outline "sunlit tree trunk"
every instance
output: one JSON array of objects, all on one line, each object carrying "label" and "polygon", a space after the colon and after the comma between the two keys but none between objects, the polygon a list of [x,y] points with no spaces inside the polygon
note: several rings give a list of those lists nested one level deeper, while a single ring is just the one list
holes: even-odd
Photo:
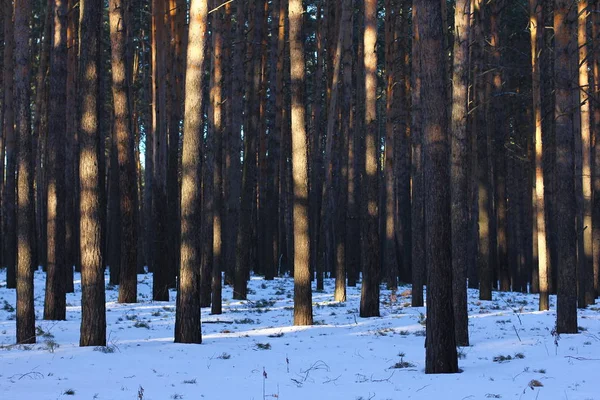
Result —
[{"label": "sunlit tree trunk", "polygon": [[310,244],[308,233],[308,169],[306,145],[307,141],[304,98],[305,84],[305,65],[304,42],[302,32],[304,8],[301,0],[290,0],[288,9],[289,27],[291,85],[292,93],[291,97],[292,155],[293,189],[294,268],[294,325],[312,325],[313,321],[312,304],[312,293],[310,281],[310,268],[309,264]]},{"label": "sunlit tree trunk", "polygon": [[541,89],[541,78],[539,60],[540,47],[542,44],[542,29],[543,25],[541,4],[536,0],[530,0],[530,23],[532,78],[533,110],[535,137],[535,195],[536,199],[535,206],[535,216],[537,227],[538,265],[539,293],[540,293],[539,306],[540,311],[549,310],[548,274],[548,248],[546,240],[546,225],[544,191],[544,174],[542,157],[543,153],[542,126]]},{"label": "sunlit tree trunk", "polygon": [[[593,270],[594,278],[593,283],[596,298],[599,294],[600,274],[600,104],[596,101],[592,101],[593,110],[592,141],[593,145],[592,154],[592,162],[593,166],[592,171],[593,197],[592,211],[593,239]],[[594,99],[598,101],[600,90],[600,2],[596,0],[591,1],[592,11],[592,22],[593,52],[592,63],[593,82],[594,86],[593,91]]]},{"label": "sunlit tree trunk", "polygon": [[14,57],[14,104],[16,133],[18,137],[19,150],[16,157],[18,178],[17,187],[17,219],[16,223],[18,250],[16,270],[16,297],[17,303],[16,342],[20,344],[30,344],[36,342],[33,280],[35,251],[34,240],[35,215],[34,208],[34,166],[32,154],[30,103],[30,50],[29,43],[31,31],[30,27],[31,5],[30,0],[14,0],[14,42],[15,46]]},{"label": "sunlit tree trunk", "polygon": [[577,73],[571,66],[572,57],[577,57],[575,29],[577,21],[577,14],[570,1],[564,0],[555,0],[554,21],[555,40],[554,59],[554,71],[556,94],[555,116],[556,132],[556,172],[555,219],[557,226],[561,227],[557,232],[557,261],[558,277],[557,310],[557,332],[562,333],[577,333],[577,311],[576,272],[577,248],[575,226],[575,217],[576,207],[574,181],[574,158],[573,154],[574,138],[573,124],[575,109],[572,102]]},{"label": "sunlit tree trunk", "polygon": [[467,294],[466,290],[468,253],[467,242],[471,239],[468,214],[469,210],[469,192],[468,169],[470,139],[468,135],[473,133],[467,130],[468,100],[467,96],[469,67],[468,58],[469,36],[468,32],[470,7],[469,0],[458,0],[455,7],[455,35],[454,39],[452,91],[451,140],[451,176],[452,262],[452,287],[456,341],[459,346],[469,346],[468,325]]},{"label": "sunlit tree trunk", "polygon": [[377,153],[377,112],[376,108],[377,94],[377,49],[376,45],[377,31],[377,0],[365,0],[364,21],[365,29],[363,38],[364,44],[365,92],[365,164],[361,179],[361,185],[364,190],[361,203],[361,211],[363,218],[361,225],[361,242],[363,247],[362,258],[363,283],[361,289],[360,317],[367,317],[379,316],[380,249],[379,244],[378,211],[379,185]]},{"label": "sunlit tree trunk", "polygon": [[102,2],[98,0],[80,0],[80,51],[79,76],[81,113],[79,124],[80,158],[79,172],[81,185],[80,203],[81,259],[82,312],[80,346],[106,346],[106,315],[105,310],[104,267],[101,250],[100,215],[103,212],[100,207],[100,201],[98,147],[100,138],[98,117],[99,113],[99,75],[98,77]]},{"label": "sunlit tree trunk", "polygon": [[200,186],[201,178],[200,166],[203,136],[202,127],[202,89],[208,7],[207,0],[193,0],[190,9],[189,38],[187,50],[185,92],[184,131],[182,157],[181,223],[181,262],[177,300],[175,331],[175,343],[201,343],[200,297],[199,288],[200,280],[201,234],[201,190]]},{"label": "sunlit tree trunk", "polygon": [[[223,107],[222,103],[223,93],[223,41],[222,14],[223,10],[218,10],[212,14],[212,42],[213,46],[210,91],[210,102],[209,127],[212,127],[210,152],[207,163],[212,162],[213,196],[212,203],[213,249],[211,314],[222,314],[221,295],[221,267],[223,258],[222,249],[223,202],[222,181],[222,149],[223,127]],[[218,6],[216,0],[213,5]]]},{"label": "sunlit tree trunk", "polygon": [[587,22],[589,13],[587,0],[581,0],[578,4],[578,43],[579,55],[578,59],[579,71],[579,96],[575,96],[579,99],[580,109],[581,156],[581,179],[582,191],[579,202],[581,206],[578,216],[581,222],[581,231],[578,235],[578,239],[582,239],[583,243],[578,247],[584,251],[578,256],[578,280],[579,284],[578,305],[581,309],[593,303],[595,298],[593,284],[593,251],[592,234],[593,230],[592,213],[591,151],[590,100],[588,94],[590,90],[589,75]]},{"label": "sunlit tree trunk", "polygon": [[65,188],[64,160],[66,124],[67,45],[66,41],[67,25],[67,0],[55,0],[52,8],[53,22],[52,41],[50,63],[50,87],[49,96],[53,100],[49,102],[48,159],[46,166],[48,171],[47,194],[47,236],[48,258],[46,284],[46,291],[44,305],[44,319],[51,320],[66,320],[65,265]]},{"label": "sunlit tree trunk", "polygon": [[411,212],[412,276],[412,287],[411,306],[416,307],[424,306],[423,291],[423,286],[425,282],[424,217],[424,188],[422,164],[422,96],[421,52],[423,46],[420,33],[421,29],[417,13],[417,9],[413,6],[412,11],[413,41],[412,46],[412,84],[411,101],[412,105],[411,118],[412,152],[412,165],[411,169],[412,187]]}]

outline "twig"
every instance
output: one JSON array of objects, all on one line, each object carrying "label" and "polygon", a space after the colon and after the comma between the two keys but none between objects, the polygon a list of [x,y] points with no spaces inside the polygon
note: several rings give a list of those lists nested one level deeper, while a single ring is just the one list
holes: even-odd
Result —
[{"label": "twig", "polygon": [[514,324],[513,327],[513,328],[520,342],[522,341]]},{"label": "twig", "polygon": [[431,385],[426,385],[422,387],[419,389],[415,391],[418,392]]},{"label": "twig", "polygon": [[566,358],[574,359],[580,361],[600,361],[600,359],[595,359],[582,357],[568,356],[563,356]]},{"label": "twig", "polygon": [[331,379],[331,378],[326,380],[322,383],[325,384],[333,382],[335,384],[337,381],[342,375],[341,374],[335,378]]}]

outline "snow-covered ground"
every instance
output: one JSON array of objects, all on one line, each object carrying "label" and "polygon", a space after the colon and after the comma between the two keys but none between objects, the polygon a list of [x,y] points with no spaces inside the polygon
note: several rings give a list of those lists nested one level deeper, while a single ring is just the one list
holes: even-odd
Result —
[{"label": "snow-covered ground", "polygon": [[42,321],[45,276],[41,271],[35,273],[35,290],[38,344],[15,347],[15,291],[6,289],[4,270],[0,270],[0,399],[128,399],[132,400],[185,399],[349,399],[564,399],[600,399],[600,305],[579,313],[580,335],[552,336],[555,319],[555,297],[551,297],[552,311],[537,313],[537,296],[494,292],[494,301],[480,302],[476,291],[469,291],[471,347],[459,349],[461,374],[428,376],[424,372],[424,308],[410,308],[409,288],[403,287],[395,294],[382,290],[381,318],[362,319],[358,315],[360,288],[348,288],[348,303],[333,303],[334,280],[326,280],[324,293],[313,293],[315,325],[311,327],[293,328],[292,279],[263,280],[256,278],[249,283],[249,301],[233,301],[231,288],[223,288],[224,314],[209,315],[210,309],[202,309],[203,345],[182,345],[173,343],[175,292],[171,292],[171,302],[151,302],[152,274],[138,276],[139,304],[117,305],[117,288],[107,286],[107,315],[109,346],[95,349],[78,347],[80,320],[80,287],[77,273],[74,294],[68,294],[67,322]]}]

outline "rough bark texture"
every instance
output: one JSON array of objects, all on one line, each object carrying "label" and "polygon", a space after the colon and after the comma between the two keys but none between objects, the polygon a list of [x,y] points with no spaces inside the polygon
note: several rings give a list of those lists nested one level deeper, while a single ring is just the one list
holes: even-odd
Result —
[{"label": "rough bark texture", "polygon": [[[600,264],[600,105],[596,102],[592,102],[593,108],[593,119],[592,134],[593,152],[592,156],[593,170],[592,174],[593,194],[592,219],[593,229],[593,270],[594,278],[593,282],[596,298],[599,294]],[[592,70],[594,87],[593,92],[597,99],[600,92],[600,2],[597,0],[593,0],[592,25],[593,47]]]},{"label": "rough bark texture", "polygon": [[576,205],[573,174],[574,170],[574,160],[573,151],[574,141],[573,122],[575,110],[572,103],[573,93],[576,89],[574,84],[577,80],[576,70],[572,67],[571,58],[576,56],[577,43],[574,30],[577,19],[576,9],[571,6],[571,2],[567,0],[555,0],[554,21],[555,40],[554,67],[556,95],[555,115],[556,133],[556,172],[555,219],[557,226],[562,227],[557,232],[557,265],[558,273],[557,308],[557,332],[562,333],[577,333],[577,313],[576,272],[577,250],[576,245],[575,218]]},{"label": "rough bark texture", "polygon": [[98,116],[99,112],[98,98],[99,94],[99,55],[102,4],[101,0],[82,0],[80,4],[80,56],[79,75],[81,111],[79,124],[80,156],[79,174],[80,178],[80,203],[81,259],[82,315],[80,335],[80,346],[106,346],[106,326],[104,265],[102,260],[100,215],[102,211],[100,205],[99,159],[98,149],[100,137]]},{"label": "rough bark texture", "polygon": [[412,55],[412,85],[411,100],[412,104],[411,121],[412,147],[412,165],[411,169],[412,183],[411,215],[412,273],[412,287],[411,306],[416,307],[424,306],[423,291],[423,286],[425,282],[424,217],[424,187],[422,165],[422,92],[421,56],[422,44],[419,22],[417,18],[417,10],[414,6],[412,10],[413,32]]},{"label": "rough bark texture", "polygon": [[581,0],[578,4],[578,29],[579,69],[578,73],[579,79],[579,91],[581,142],[581,179],[582,191],[580,199],[581,208],[578,214],[580,218],[582,231],[578,236],[584,242],[578,247],[584,251],[578,256],[578,275],[579,286],[578,299],[578,306],[582,308],[594,303],[595,297],[593,285],[593,263],[592,234],[593,230],[592,215],[591,153],[590,100],[588,95],[590,91],[589,78],[589,72],[587,22],[589,13],[587,0]]},{"label": "rough bark texture", "polygon": [[447,131],[446,82],[444,52],[442,40],[442,10],[441,3],[424,0],[417,0],[412,4],[416,11],[419,30],[417,40],[422,40],[421,55],[421,69],[418,74],[422,77],[422,93],[427,94],[422,99],[424,178],[429,184],[425,196],[425,253],[428,265],[427,274],[427,302],[426,373],[454,373],[458,372],[452,301],[452,273],[450,199],[448,191],[450,180],[448,167],[449,163],[449,147]]},{"label": "rough bark texture", "polygon": [[541,4],[536,0],[530,0],[530,15],[531,23],[530,27],[531,41],[532,84],[533,100],[533,109],[535,137],[535,216],[537,233],[538,261],[538,277],[540,298],[539,301],[539,310],[544,311],[549,309],[548,273],[548,248],[546,238],[546,225],[544,191],[543,147],[542,134],[541,82],[541,76],[539,62],[539,48],[542,44],[542,31],[543,25]]},{"label": "rough bark texture", "polygon": [[66,129],[67,46],[66,40],[67,26],[67,0],[55,0],[53,6],[53,28],[50,64],[50,90],[49,115],[48,146],[47,150],[48,158],[46,166],[48,171],[47,194],[47,263],[46,291],[44,303],[44,320],[66,320],[65,261],[66,256],[65,247],[65,176],[64,172],[65,166],[64,158]]},{"label": "rough bark texture", "polygon": [[[212,126],[211,147],[213,190],[212,226],[213,230],[213,248],[211,300],[211,314],[222,314],[221,296],[221,267],[223,258],[222,245],[223,200],[222,183],[222,151],[223,129],[223,107],[222,103],[223,93],[223,43],[222,10],[213,13],[212,34],[213,49],[210,93],[211,111],[209,115],[209,126]],[[217,7],[217,1],[212,4]]]},{"label": "rough bark texture", "polygon": [[30,0],[15,0],[14,27],[15,46],[14,57],[14,93],[15,125],[20,150],[17,157],[18,168],[17,199],[18,208],[16,225],[18,242],[16,273],[16,297],[17,303],[16,342],[20,344],[36,343],[33,277],[35,267],[34,260],[35,256],[34,233],[35,222],[33,181],[34,175],[34,166],[32,152],[30,105],[30,50],[29,46],[31,6]]},{"label": "rough bark texture", "polygon": [[468,41],[469,15],[470,11],[469,0],[458,0],[455,7],[455,28],[452,91],[451,140],[451,207],[452,229],[452,287],[456,340],[458,346],[469,346],[468,326],[467,293],[466,289],[468,253],[467,242],[471,238],[469,226],[469,187],[468,176],[470,139],[468,135],[467,126],[468,101],[467,97],[468,83]]},{"label": "rough bark texture", "polygon": [[305,79],[305,63],[304,44],[302,35],[303,17],[304,9],[301,0],[290,0],[288,13],[289,25],[291,87],[292,91],[291,102],[291,117],[292,135],[291,140],[292,152],[293,194],[294,265],[294,325],[312,325],[313,321],[309,258],[310,252],[310,244],[308,234],[308,175],[307,152],[306,146],[307,140],[305,117],[304,91]]},{"label": "rough bark texture", "polygon": [[200,234],[201,208],[200,202],[201,194],[200,184],[201,178],[200,166],[202,142],[202,79],[205,55],[206,27],[208,7],[207,0],[193,0],[190,9],[189,40],[187,51],[187,60],[185,90],[184,131],[182,157],[181,223],[181,262],[177,303],[175,331],[175,342],[182,343],[201,343],[200,296],[199,297],[201,242]]},{"label": "rough bark texture", "polygon": [[153,300],[162,301],[169,301],[169,271],[168,230],[167,207],[167,187],[166,183],[167,175],[167,128],[166,81],[167,77],[166,62],[167,53],[166,10],[166,0],[152,0],[153,50],[152,54],[153,60],[152,76],[153,82],[153,155],[154,159],[153,166],[152,199],[153,245],[154,253],[152,258],[153,284]]},{"label": "rough bark texture", "polygon": [[111,41],[112,89],[114,110],[114,127],[116,138],[118,161],[121,232],[120,253],[120,270],[119,303],[133,303],[137,301],[137,227],[135,215],[136,207],[136,176],[134,150],[134,134],[132,130],[131,114],[129,92],[127,78],[126,44],[128,26],[125,25],[126,21],[124,14],[127,5],[126,0],[110,0],[109,7],[109,18]]},{"label": "rough bark texture", "polygon": [[377,93],[377,55],[376,51],[377,25],[377,0],[366,0],[364,7],[364,19],[365,29],[363,38],[364,44],[365,92],[365,164],[362,173],[361,185],[364,191],[362,196],[361,209],[363,220],[361,224],[361,242],[363,246],[362,259],[363,282],[361,290],[360,317],[367,317],[379,316],[379,300],[380,262],[379,233],[378,221],[379,175],[377,152],[378,145],[376,101]]}]

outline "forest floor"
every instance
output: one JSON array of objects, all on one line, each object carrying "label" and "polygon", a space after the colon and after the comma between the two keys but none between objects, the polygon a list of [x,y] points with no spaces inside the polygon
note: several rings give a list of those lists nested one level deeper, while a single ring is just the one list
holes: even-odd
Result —
[{"label": "forest floor", "polygon": [[551,311],[537,312],[537,295],[493,292],[493,301],[478,301],[478,291],[469,291],[470,336],[471,346],[459,349],[461,374],[428,376],[424,372],[424,308],[411,308],[409,287],[401,287],[394,296],[387,289],[381,292],[381,318],[359,318],[360,287],[348,289],[348,302],[333,302],[334,280],[326,279],[324,292],[313,292],[314,327],[293,327],[293,281],[288,277],[265,282],[262,278],[253,278],[249,284],[248,302],[232,300],[232,290],[228,286],[223,289],[223,315],[209,315],[210,309],[202,309],[203,345],[174,345],[175,291],[171,292],[171,302],[151,302],[152,274],[138,276],[139,304],[117,305],[118,288],[107,285],[107,322],[108,346],[103,348],[78,348],[80,321],[80,276],[76,273],[75,292],[67,296],[67,322],[42,321],[45,280],[45,273],[35,272],[35,297],[38,341],[36,345],[15,346],[15,291],[6,289],[5,270],[0,270],[0,400],[76,399],[147,400],[172,399],[238,399],[242,400],[341,399],[353,400],[418,399],[600,399],[600,304],[579,312],[580,334],[553,336],[556,298],[551,296]]}]

